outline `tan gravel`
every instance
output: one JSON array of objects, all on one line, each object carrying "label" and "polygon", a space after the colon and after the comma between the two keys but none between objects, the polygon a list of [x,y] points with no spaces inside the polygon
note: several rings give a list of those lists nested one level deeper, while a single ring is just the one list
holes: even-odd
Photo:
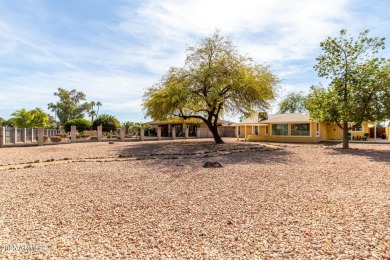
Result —
[{"label": "tan gravel", "polygon": [[[352,150],[342,150],[340,144],[276,144],[238,143],[232,140],[227,144],[215,147],[211,141],[178,141],[122,143],[89,143],[36,147],[0,149],[1,164],[20,163],[49,159],[133,156],[144,156],[142,160],[94,162],[78,162],[40,167],[0,171],[0,259],[72,259],[81,258],[104,259],[167,258],[208,258],[225,259],[236,258],[349,259],[390,259],[390,146],[381,144],[351,144]],[[225,167],[214,169],[201,167],[205,161],[220,161]],[[161,155],[173,155],[180,159],[174,159]],[[215,157],[199,157],[208,153]]]}]

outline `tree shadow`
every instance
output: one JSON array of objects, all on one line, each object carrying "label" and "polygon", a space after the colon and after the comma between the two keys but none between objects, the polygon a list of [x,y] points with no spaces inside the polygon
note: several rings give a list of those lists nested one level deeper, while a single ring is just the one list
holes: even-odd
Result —
[{"label": "tree shadow", "polygon": [[364,146],[357,148],[353,147],[349,149],[335,148],[333,148],[331,153],[336,156],[343,155],[349,155],[361,157],[363,158],[359,158],[360,162],[363,163],[365,158],[372,161],[390,163],[390,146],[387,144],[378,144],[377,146],[381,149],[375,149],[367,147],[368,148],[364,148]]},{"label": "tree shadow", "polygon": [[118,150],[119,157],[124,157],[133,158],[137,160],[142,160],[155,161],[159,164],[165,161],[170,161],[175,160],[180,164],[188,160],[211,161],[221,161],[224,163],[233,163],[237,164],[252,163],[256,164],[275,163],[288,163],[288,156],[291,153],[279,146],[271,144],[242,142],[228,142],[224,144],[220,144],[216,145],[213,141],[208,140],[202,141],[192,141],[176,140],[174,141],[141,142],[133,144],[123,149]]}]

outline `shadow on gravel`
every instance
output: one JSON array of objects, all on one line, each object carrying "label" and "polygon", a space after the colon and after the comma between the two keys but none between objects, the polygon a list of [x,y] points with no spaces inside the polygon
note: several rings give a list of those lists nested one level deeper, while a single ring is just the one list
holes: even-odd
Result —
[{"label": "shadow on gravel", "polygon": [[385,162],[390,164],[390,147],[389,145],[389,150],[385,150],[367,149],[361,148],[357,149],[355,148],[345,149],[339,148],[333,149],[333,152],[332,152],[335,156],[347,154],[345,155],[351,155],[359,157],[361,157],[357,163],[364,163],[366,159],[373,161],[380,162]]},{"label": "shadow on gravel", "polygon": [[156,161],[156,163],[160,164],[165,161],[177,161],[190,160],[194,159],[204,161],[220,161],[224,163],[236,163],[240,164],[247,163],[255,163],[259,164],[272,163],[288,163],[288,160],[290,152],[277,145],[267,145],[259,143],[234,142],[217,145],[211,141],[188,142],[184,141],[174,141],[172,142],[160,142],[149,143],[145,142],[134,144],[119,151],[119,157],[127,157],[134,158],[138,160],[149,160],[149,162]]}]

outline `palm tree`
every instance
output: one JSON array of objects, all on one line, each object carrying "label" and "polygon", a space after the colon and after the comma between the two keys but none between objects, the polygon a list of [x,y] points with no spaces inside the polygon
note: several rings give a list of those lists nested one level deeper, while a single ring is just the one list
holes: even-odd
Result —
[{"label": "palm tree", "polygon": [[96,111],[94,110],[94,106],[96,106],[96,103],[93,101],[92,100],[89,104],[89,107],[88,114],[91,118],[91,122],[92,124],[94,120],[94,116],[96,116]]},{"label": "palm tree", "polygon": [[96,104],[97,108],[97,112],[96,116],[98,116],[99,112],[100,105],[101,107],[102,105],[102,104],[99,100]]}]

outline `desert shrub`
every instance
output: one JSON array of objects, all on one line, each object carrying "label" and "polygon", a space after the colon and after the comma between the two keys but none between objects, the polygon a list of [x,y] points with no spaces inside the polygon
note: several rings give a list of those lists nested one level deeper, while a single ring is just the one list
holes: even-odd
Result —
[{"label": "desert shrub", "polygon": [[60,136],[53,136],[50,138],[51,142],[56,143],[57,143],[62,141],[62,137]]},{"label": "desert shrub", "polygon": [[88,134],[81,134],[81,137],[86,138],[90,137],[90,135]]},{"label": "desert shrub", "polygon": [[44,142],[47,142],[49,138],[47,135],[45,135],[43,136]]},{"label": "desert shrub", "polygon": [[96,130],[97,130],[97,126],[102,125],[102,131],[104,132],[108,132],[112,131],[115,132],[119,129],[120,125],[120,123],[114,116],[105,114],[101,114],[93,123],[93,129]]},{"label": "desert shrub", "polygon": [[98,140],[98,137],[94,136],[93,136],[89,139],[92,140]]},{"label": "desert shrub", "polygon": [[76,126],[76,129],[80,132],[82,132],[91,128],[91,123],[89,120],[82,118],[77,118],[69,120],[65,123],[65,130],[66,132],[70,132],[71,130],[71,125]]}]

